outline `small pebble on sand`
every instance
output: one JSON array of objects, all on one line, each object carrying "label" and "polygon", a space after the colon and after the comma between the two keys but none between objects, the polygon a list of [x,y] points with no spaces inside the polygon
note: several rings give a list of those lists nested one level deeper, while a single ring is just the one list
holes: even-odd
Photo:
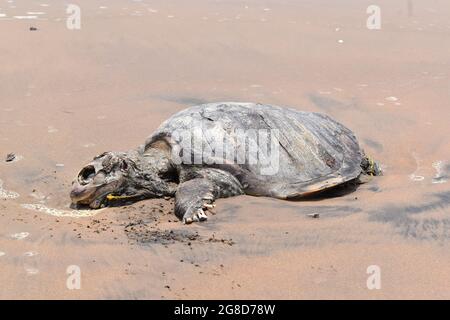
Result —
[{"label": "small pebble on sand", "polygon": [[8,162],[12,162],[16,157],[17,156],[13,153],[9,153],[6,157],[5,161]]}]

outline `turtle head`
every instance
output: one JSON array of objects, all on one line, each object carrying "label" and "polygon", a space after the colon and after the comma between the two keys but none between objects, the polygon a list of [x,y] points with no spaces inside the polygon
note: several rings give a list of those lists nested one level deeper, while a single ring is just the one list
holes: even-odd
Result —
[{"label": "turtle head", "polygon": [[111,152],[106,152],[95,157],[90,163],[83,167],[72,183],[72,190],[70,195],[73,203],[88,205],[92,208],[99,208],[105,201],[107,196],[117,193],[123,189],[126,184],[132,170],[134,170],[134,162],[127,157],[127,153]]},{"label": "turtle head", "polygon": [[90,163],[83,167],[72,183],[72,190],[70,196],[73,204],[78,205],[87,205],[96,210],[110,200],[122,199],[127,200],[136,200],[144,197],[147,198],[160,197],[174,192],[169,184],[161,178],[157,169],[146,161],[144,156],[135,151],[128,152],[106,152],[95,157]]}]

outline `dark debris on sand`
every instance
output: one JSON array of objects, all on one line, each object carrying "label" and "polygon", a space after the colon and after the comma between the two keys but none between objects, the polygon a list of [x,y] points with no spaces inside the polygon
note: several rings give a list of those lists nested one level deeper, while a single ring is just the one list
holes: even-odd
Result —
[{"label": "dark debris on sand", "polygon": [[130,244],[145,245],[163,245],[165,246],[179,243],[191,246],[196,243],[216,243],[231,246],[235,244],[232,239],[223,239],[210,232],[197,231],[191,226],[185,226],[173,215],[173,199],[161,202],[157,200],[121,207],[114,214],[110,214],[106,217],[92,219],[88,225],[84,227],[84,232],[97,233],[111,232],[116,231],[112,236],[118,241],[119,233],[124,233]]},{"label": "dark debris on sand", "polygon": [[11,153],[7,154],[5,161],[7,162],[11,162],[15,160],[16,156],[14,153]]},{"label": "dark debris on sand", "polygon": [[149,244],[151,243],[167,245],[177,243],[175,242],[185,243],[189,245],[195,241],[199,241],[200,239],[198,232],[192,232],[188,230],[153,230],[149,229],[147,225],[143,224],[137,224],[139,225],[128,226],[125,228],[125,232],[130,240],[134,240],[138,243],[145,244]]}]

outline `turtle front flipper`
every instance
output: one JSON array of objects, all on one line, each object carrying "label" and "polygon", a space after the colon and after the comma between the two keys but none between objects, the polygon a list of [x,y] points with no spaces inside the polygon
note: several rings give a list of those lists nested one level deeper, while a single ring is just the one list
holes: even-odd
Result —
[{"label": "turtle front flipper", "polygon": [[209,180],[202,178],[195,178],[197,179],[190,180],[180,184],[176,193],[175,202],[175,215],[186,224],[189,224],[193,222],[203,221],[207,220],[207,215],[204,211],[213,207],[213,202],[215,199],[214,184]]},{"label": "turtle front flipper", "polygon": [[244,193],[241,183],[231,173],[215,168],[198,168],[191,167],[183,169],[180,175],[181,181],[176,192],[175,199],[175,213],[178,218],[187,224],[194,222],[208,220],[205,211],[212,208],[215,199],[236,196]]}]

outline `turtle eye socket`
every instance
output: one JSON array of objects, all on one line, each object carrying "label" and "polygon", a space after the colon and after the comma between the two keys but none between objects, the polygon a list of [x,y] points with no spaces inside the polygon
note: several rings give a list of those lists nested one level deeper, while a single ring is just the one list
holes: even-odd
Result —
[{"label": "turtle eye socket", "polygon": [[84,168],[83,168],[79,174],[79,182],[82,184],[87,184],[92,181],[96,174],[95,169],[93,166],[88,166]]},{"label": "turtle eye socket", "polygon": [[126,161],[122,161],[120,165],[120,167],[121,171],[125,172],[128,171],[128,163]]}]

